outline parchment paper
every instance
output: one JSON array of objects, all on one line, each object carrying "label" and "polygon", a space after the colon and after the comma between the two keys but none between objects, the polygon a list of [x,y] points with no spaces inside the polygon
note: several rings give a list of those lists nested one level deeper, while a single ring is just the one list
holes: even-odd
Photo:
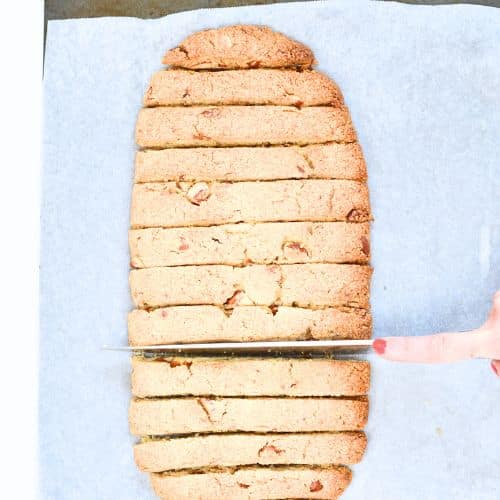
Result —
[{"label": "parchment paper", "polygon": [[[376,336],[419,334],[476,327],[485,318],[493,291],[500,287],[500,9],[471,6],[420,7],[383,2],[338,1],[289,4],[187,12],[156,20],[109,18],[49,22],[45,66],[45,106],[41,278],[40,453],[42,499],[153,499],[146,475],[134,467],[126,413],[130,396],[128,355],[99,351],[102,344],[126,344],[126,312],[131,308],[127,280],[129,262],[127,236],[134,149],[133,127],[150,75],[160,67],[161,54],[193,31],[233,23],[264,23],[311,46],[321,69],[336,80],[343,90],[366,156],[375,222],[372,227],[374,277],[371,294]],[[497,500],[500,496],[500,385],[485,360],[437,367],[393,365],[374,359],[366,459],[354,468],[354,479],[344,499],[396,500],[451,499]]]}]

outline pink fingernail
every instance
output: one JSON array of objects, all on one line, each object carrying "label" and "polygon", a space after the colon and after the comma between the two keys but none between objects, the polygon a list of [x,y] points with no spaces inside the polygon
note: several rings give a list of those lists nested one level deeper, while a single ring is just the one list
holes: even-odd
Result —
[{"label": "pink fingernail", "polygon": [[386,341],[383,339],[376,339],[373,343],[373,348],[377,354],[384,354],[386,347]]},{"label": "pink fingernail", "polygon": [[495,374],[498,376],[500,375],[498,369],[493,361],[491,363],[491,367]]}]

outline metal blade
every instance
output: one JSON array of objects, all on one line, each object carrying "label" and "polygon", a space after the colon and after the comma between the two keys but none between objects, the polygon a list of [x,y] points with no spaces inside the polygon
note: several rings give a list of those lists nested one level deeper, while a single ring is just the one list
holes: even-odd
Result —
[{"label": "metal blade", "polygon": [[201,354],[205,353],[209,354],[220,353],[237,353],[241,354],[254,353],[278,353],[282,352],[309,353],[320,352],[347,353],[351,352],[356,353],[367,350],[372,347],[373,340],[306,340],[302,341],[273,341],[251,342],[229,342],[207,343],[177,344],[170,344],[146,346],[123,346],[119,347],[107,346],[102,347],[104,350],[151,353],[174,353],[179,354],[192,353]]}]

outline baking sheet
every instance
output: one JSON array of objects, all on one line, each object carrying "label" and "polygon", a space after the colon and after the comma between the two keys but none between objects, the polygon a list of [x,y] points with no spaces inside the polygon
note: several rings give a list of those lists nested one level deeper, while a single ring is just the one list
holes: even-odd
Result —
[{"label": "baking sheet", "polygon": [[[103,344],[126,344],[126,312],[131,308],[127,280],[128,265],[127,234],[134,150],[133,128],[150,74],[160,68],[161,55],[192,31],[236,22],[266,24],[310,45],[322,69],[341,85],[366,156],[375,222],[372,227],[373,266],[372,303],[376,336],[422,334],[442,330],[463,330],[477,325],[486,317],[492,292],[500,286],[500,9],[471,6],[421,7],[382,2],[314,2],[187,12],[156,20],[121,18],[49,21],[45,63],[45,102],[41,277],[40,455],[42,499],[153,499],[146,475],[135,470],[128,427],[129,363],[127,354],[99,351]],[[433,367],[391,364],[374,359],[368,451],[362,463],[354,467],[354,480],[343,498],[380,500],[465,499],[491,500],[499,498],[500,385],[485,361]]]}]

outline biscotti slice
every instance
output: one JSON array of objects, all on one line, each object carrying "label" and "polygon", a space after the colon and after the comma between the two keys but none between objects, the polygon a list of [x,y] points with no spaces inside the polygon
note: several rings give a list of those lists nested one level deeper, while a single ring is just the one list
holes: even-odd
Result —
[{"label": "biscotti slice", "polygon": [[209,72],[178,70],[173,69],[154,73],[144,99],[145,107],[185,105],[290,105],[299,107],[325,105],[342,106],[344,102],[340,90],[336,84],[325,75],[311,70],[302,71],[275,69],[261,69],[253,71],[241,70]]},{"label": "biscotti slice", "polygon": [[222,398],[214,399],[199,397],[196,398],[148,399],[132,399],[129,411],[130,430],[132,434],[143,436],[182,434],[233,432],[304,432],[361,430],[365,426],[368,413],[368,402],[365,396],[353,399],[339,398],[276,398],[272,397],[242,398]]},{"label": "biscotti slice", "polygon": [[314,55],[308,47],[288,37],[265,26],[245,25],[235,25],[212,29],[197,32],[189,36],[177,47],[168,51],[163,58],[163,64],[190,69],[219,69],[242,68],[256,68],[263,67],[272,68],[295,67],[308,68],[315,63]]},{"label": "biscotti slice", "polygon": [[324,359],[246,358],[159,358],[151,360],[138,357],[132,357],[132,394],[138,397],[171,396],[310,396],[359,396],[368,394],[370,382],[370,364],[363,361],[350,361]]},{"label": "biscotti slice", "polygon": [[323,499],[334,500],[338,498],[348,486],[351,480],[351,471],[346,467],[337,466],[333,467],[324,467],[286,466],[284,467],[247,467],[234,470],[208,471],[193,474],[181,473],[151,474],[151,480],[154,491],[161,499],[192,500],[246,500],[279,499]]},{"label": "biscotti slice", "polygon": [[197,146],[258,146],[278,144],[296,144],[300,145],[330,142],[355,142],[356,136],[348,110],[344,107],[304,107],[300,109],[286,106],[229,106],[211,107],[202,106],[198,107],[166,107],[144,108],[140,110],[136,126],[136,141],[139,146],[146,148],[188,147]]},{"label": "biscotti slice", "polygon": [[134,454],[136,465],[144,472],[158,472],[185,469],[193,469],[208,468],[216,466],[229,467],[247,465],[259,465],[300,464],[307,465],[354,464],[360,462],[366,447],[366,435],[361,432],[341,432],[337,433],[265,434],[218,434],[169,439],[147,440],[134,446]]},{"label": "biscotti slice", "polygon": [[241,222],[320,221],[345,221],[360,222],[370,220],[370,207],[367,186],[361,182],[349,180],[282,180],[271,182],[239,182],[235,183],[219,182],[210,183],[200,182],[194,184],[172,182],[135,184],[132,192],[131,224],[132,228],[161,227],[202,226]]},{"label": "biscotti slice", "polygon": [[128,314],[128,327],[129,345],[136,346],[182,343],[238,341],[296,340],[370,339],[372,320],[368,310],[352,308],[339,309],[333,308],[315,309],[281,306],[272,309],[264,306],[236,306],[229,311],[217,306],[203,305],[205,306],[174,306],[147,311],[138,308]]},{"label": "biscotti slice", "polygon": [[369,266],[342,264],[286,264],[284,265],[252,265],[244,267],[236,267],[221,265],[164,267],[131,270],[129,277],[130,287],[134,304],[140,308],[152,308],[173,305],[225,305],[230,307],[237,305],[279,305],[305,307],[324,306],[344,306],[360,308],[369,308],[369,284],[372,270]]},{"label": "biscotti slice", "polygon": [[129,242],[132,267],[137,268],[183,265],[222,264],[239,265],[251,263],[261,264],[282,263],[353,263],[364,264],[369,261],[369,223],[363,223],[323,222],[325,223],[292,222],[290,223],[234,224],[208,227],[168,228],[154,228],[133,230],[129,231]]},{"label": "biscotti slice", "polygon": [[242,147],[222,148],[203,147],[199,148],[172,148],[160,150],[145,150],[136,152],[135,171],[135,183],[177,181],[209,181],[218,180],[235,181],[297,179],[307,178],[361,180],[366,180],[366,166],[362,151],[358,143],[331,143],[305,146]]}]

